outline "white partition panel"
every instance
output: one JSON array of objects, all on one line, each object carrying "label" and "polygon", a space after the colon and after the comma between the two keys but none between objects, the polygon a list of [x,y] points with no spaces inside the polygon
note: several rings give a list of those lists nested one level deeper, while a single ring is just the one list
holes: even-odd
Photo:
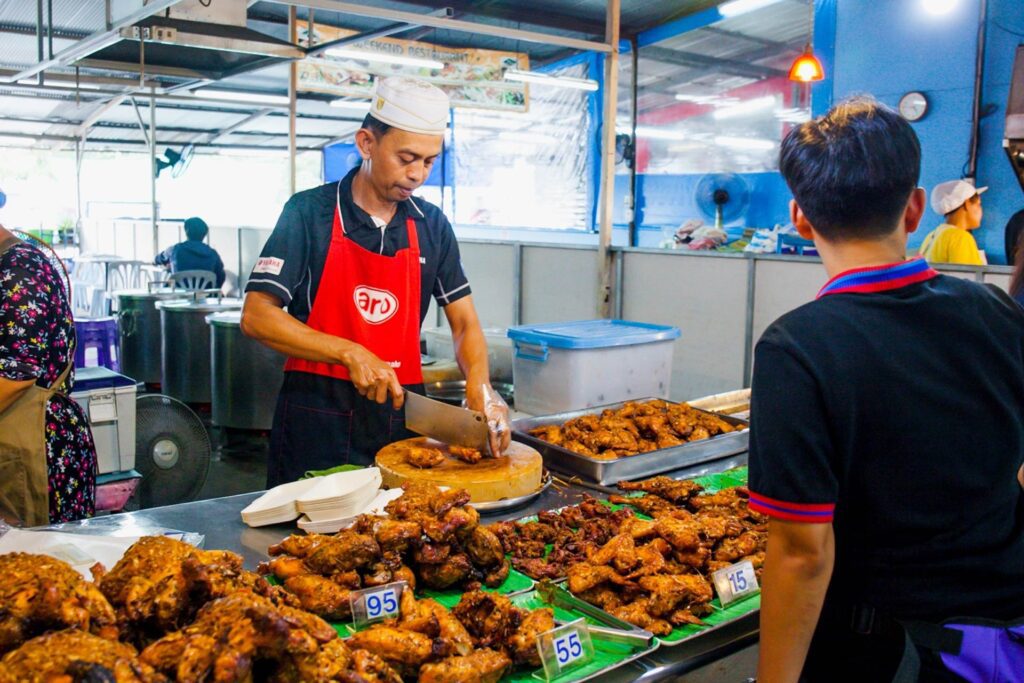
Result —
[{"label": "white partition panel", "polygon": [[748,260],[743,258],[692,256],[628,252],[623,255],[622,316],[628,320],[679,326],[683,336],[675,344],[671,397],[679,401],[740,388],[743,384]]},{"label": "white partition panel", "polygon": [[768,260],[756,259],[756,263],[751,351],[759,338],[771,323],[784,314],[814,299],[818,291],[829,280],[821,262],[804,262],[793,260]]},{"label": "white partition panel", "polygon": [[596,249],[576,249],[530,246],[525,246],[522,255],[522,323],[538,323],[597,318],[597,291],[598,273]]},{"label": "white partition panel", "polygon": [[242,290],[264,246],[272,231],[267,229],[247,228],[239,228],[239,286]]},{"label": "white partition panel", "polygon": [[473,292],[473,299],[482,324],[486,327],[508,327],[513,325],[515,320],[515,247],[507,244],[492,244],[477,242],[461,241],[460,248],[462,262]]},{"label": "white partition panel", "polygon": [[997,273],[987,272],[984,276],[984,282],[990,284],[994,284],[1003,290],[1008,292],[1011,277],[1011,273]]},{"label": "white partition panel", "polygon": [[973,270],[955,270],[945,269],[941,265],[934,268],[942,274],[966,280],[971,280],[973,281],[977,279],[977,273]]}]

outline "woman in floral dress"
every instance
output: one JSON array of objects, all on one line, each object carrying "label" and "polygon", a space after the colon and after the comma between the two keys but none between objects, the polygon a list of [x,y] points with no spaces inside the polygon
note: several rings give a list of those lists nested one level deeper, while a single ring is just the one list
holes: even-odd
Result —
[{"label": "woman in floral dress", "polygon": [[[48,389],[56,382],[74,356],[76,338],[69,298],[61,278],[45,254],[35,247],[18,241],[0,256],[0,414],[17,399],[17,393],[32,385]],[[76,520],[94,515],[95,506],[96,451],[87,419],[81,407],[69,397],[73,384],[73,370],[47,403],[45,414],[45,431],[50,523]],[[14,236],[0,226],[0,244]]]}]

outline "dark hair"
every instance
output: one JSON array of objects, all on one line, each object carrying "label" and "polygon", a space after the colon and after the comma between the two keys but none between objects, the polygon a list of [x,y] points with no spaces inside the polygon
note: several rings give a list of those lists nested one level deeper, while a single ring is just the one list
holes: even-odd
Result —
[{"label": "dark hair", "polygon": [[369,130],[379,137],[384,135],[391,130],[392,126],[383,122],[369,114],[367,114],[362,123],[361,127]]},{"label": "dark hair", "polygon": [[804,123],[790,131],[783,141],[780,152],[780,170],[798,205],[818,234],[831,241],[879,238],[892,232],[919,180],[921,154],[919,141],[911,126],[894,111],[869,97],[856,97],[841,102],[823,116]]},{"label": "dark hair", "polygon": [[189,240],[194,240],[198,241],[204,239],[209,232],[208,225],[200,218],[196,217],[192,217],[185,220],[184,224],[184,228],[186,235]]}]

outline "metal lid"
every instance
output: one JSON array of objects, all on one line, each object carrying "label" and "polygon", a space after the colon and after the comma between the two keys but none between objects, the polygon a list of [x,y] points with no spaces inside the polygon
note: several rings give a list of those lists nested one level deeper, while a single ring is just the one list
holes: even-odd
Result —
[{"label": "metal lid", "polygon": [[240,310],[243,300],[235,298],[209,298],[197,301],[187,300],[180,300],[160,301],[155,304],[156,308],[170,312],[191,314],[200,313],[211,313],[234,310]]},{"label": "metal lid", "polygon": [[240,327],[241,314],[241,310],[231,310],[207,315],[205,319],[207,324],[228,327]]},{"label": "metal lid", "polygon": [[149,290],[121,290],[113,292],[112,296],[118,300],[135,301],[155,301],[190,298],[192,294],[185,290],[160,290],[150,291]]}]

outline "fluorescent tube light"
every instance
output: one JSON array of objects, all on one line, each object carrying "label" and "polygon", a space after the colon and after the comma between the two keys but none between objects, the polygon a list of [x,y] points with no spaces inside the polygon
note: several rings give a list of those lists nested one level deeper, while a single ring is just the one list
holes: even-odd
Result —
[{"label": "fluorescent tube light", "polygon": [[364,111],[368,111],[370,103],[368,100],[357,100],[335,99],[328,104],[333,107],[347,109],[352,109]]},{"label": "fluorescent tube light", "polygon": [[345,48],[333,48],[325,51],[326,56],[364,61],[377,62],[407,66],[439,70],[444,68],[444,63],[437,60],[396,55]]},{"label": "fluorescent tube light", "polygon": [[228,90],[223,90],[204,88],[193,91],[194,95],[201,98],[227,100],[250,103],[267,104],[278,105],[282,104],[286,105],[290,103],[288,96],[256,93]]},{"label": "fluorescent tube light", "polygon": [[737,16],[769,6],[780,0],[732,0],[718,6],[718,11],[721,16],[726,18]]},{"label": "fluorescent tube light", "polygon": [[777,99],[773,96],[766,96],[740,102],[740,103],[716,110],[713,114],[714,119],[719,120],[737,118],[775,107]]},{"label": "fluorescent tube light", "polygon": [[504,76],[505,80],[576,89],[587,91],[597,91],[599,86],[596,80],[550,75],[532,71],[524,71],[516,69],[505,70]]}]

